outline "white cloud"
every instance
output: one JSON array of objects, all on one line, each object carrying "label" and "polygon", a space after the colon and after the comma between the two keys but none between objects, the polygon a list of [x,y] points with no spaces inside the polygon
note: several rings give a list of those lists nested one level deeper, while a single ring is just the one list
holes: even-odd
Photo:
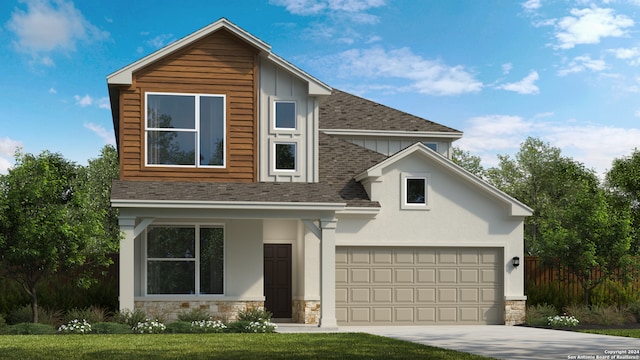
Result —
[{"label": "white cloud", "polygon": [[174,41],[175,41],[175,38],[173,34],[163,34],[156,36],[146,42],[148,46],[153,47],[151,48],[159,49],[169,44]]},{"label": "white cloud", "polygon": [[565,76],[569,74],[575,73],[579,73],[588,70],[599,72],[605,70],[607,66],[604,60],[600,59],[591,59],[591,57],[587,55],[576,57],[571,61],[564,67],[558,71],[558,76]]},{"label": "white cloud", "polygon": [[88,122],[84,124],[84,127],[90,130],[103,139],[105,144],[108,144],[115,145],[115,137],[113,131],[106,130],[104,127],[98,124]]},{"label": "white cloud", "polygon": [[287,11],[295,15],[309,16],[314,15],[322,15],[327,14],[347,17],[352,22],[364,24],[372,24],[378,22],[378,17],[367,13],[368,10],[379,7],[384,6],[386,1],[384,0],[270,0],[269,3],[273,5],[285,7]]},{"label": "white cloud", "polygon": [[53,66],[53,60],[46,54],[55,51],[75,51],[77,42],[82,41],[89,42],[109,38],[109,33],[101,30],[86,20],[79,10],[75,8],[73,3],[62,0],[51,1],[47,0],[24,0],[27,10],[15,9],[6,27],[15,34],[17,38],[14,42],[15,49],[30,54],[40,62],[47,66]]},{"label": "white cloud", "polygon": [[110,102],[108,97],[103,97],[98,99],[94,99],[94,98],[87,94],[83,96],[77,95],[73,96],[76,101],[76,105],[83,107],[93,106],[94,105],[102,109],[110,109]]},{"label": "white cloud", "polygon": [[49,93],[53,94],[57,94],[57,90],[55,88],[52,87],[49,89]]},{"label": "white cloud", "polygon": [[537,71],[533,71],[519,82],[517,82],[504,84],[497,87],[499,89],[516,92],[520,94],[539,94],[539,88],[534,84],[539,78]]},{"label": "white cloud", "polygon": [[429,95],[455,95],[478,92],[482,90],[483,84],[462,66],[451,66],[436,60],[429,60],[415,54],[408,48],[404,48],[387,51],[379,46],[368,49],[352,49],[326,59],[334,67],[338,69],[338,76],[347,77],[353,79],[358,77],[365,78],[369,81],[376,78],[394,78],[409,83],[402,86],[406,89]]},{"label": "white cloud", "polygon": [[525,10],[530,12],[539,9],[541,6],[541,1],[539,0],[527,0],[526,2],[522,3],[522,6]]},{"label": "white cloud", "polygon": [[503,71],[504,76],[505,75],[509,74],[512,69],[513,69],[513,65],[510,63],[506,63],[501,66]]},{"label": "white cloud", "polygon": [[8,169],[12,166],[14,162],[13,160],[15,153],[17,149],[22,147],[22,143],[18,141],[5,137],[7,138],[0,138],[0,174],[6,174]]},{"label": "white cloud", "polygon": [[[637,140],[640,136],[640,128],[625,128],[594,124],[582,124],[571,120],[561,123],[553,121],[553,113],[546,113],[535,116],[531,119],[525,119],[519,116],[503,115],[489,115],[469,119],[464,129],[465,136],[456,143],[461,148],[481,157],[485,167],[498,165],[496,155],[513,155],[519,151],[521,143],[529,136],[538,137],[552,146],[560,148],[564,156],[568,156],[584,164],[588,168],[593,168],[602,176],[610,167],[613,159],[628,155],[638,146]],[[543,122],[542,118],[548,119]]]},{"label": "white cloud", "polygon": [[611,37],[621,37],[628,34],[627,28],[633,27],[634,23],[633,19],[625,15],[616,15],[613,9],[593,7],[582,9],[572,9],[570,12],[572,16],[568,16],[561,19],[556,23],[557,32],[555,35],[558,42],[557,47],[561,49],[570,49],[580,44],[596,44],[600,42],[602,38]]},{"label": "white cloud", "polygon": [[624,60],[628,60],[629,64],[633,66],[640,65],[640,48],[635,47],[633,48],[620,48],[607,50],[614,54],[616,58]]}]

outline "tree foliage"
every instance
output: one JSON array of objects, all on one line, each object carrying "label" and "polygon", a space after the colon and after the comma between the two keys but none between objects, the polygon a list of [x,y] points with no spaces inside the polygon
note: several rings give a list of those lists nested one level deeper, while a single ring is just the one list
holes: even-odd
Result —
[{"label": "tree foliage", "polygon": [[[633,263],[629,253],[631,241],[630,233],[631,229],[630,213],[627,208],[623,207],[601,186],[598,178],[593,171],[585,168],[583,164],[561,155],[561,151],[535,138],[528,138],[522,145],[515,157],[499,156],[499,165],[486,171],[488,181],[534,209],[534,215],[525,219],[525,251],[530,254],[540,256],[545,262],[556,261],[578,280],[583,290],[587,304],[590,292],[600,283],[619,274],[615,270],[619,269],[628,270]],[[593,269],[600,269],[603,273],[603,277],[594,277]],[[633,272],[623,271],[623,275],[629,275]]]},{"label": "tree foliage", "polygon": [[631,156],[615,159],[613,162],[612,167],[606,175],[606,183],[616,201],[623,207],[629,208],[631,212],[632,222],[631,230],[632,234],[632,243],[631,252],[636,255],[640,255],[640,150],[635,149]]},{"label": "tree foliage", "polygon": [[30,296],[34,322],[38,321],[38,299],[36,288],[41,281],[63,271],[77,275],[79,285],[88,286],[94,281],[89,270],[93,266],[104,266],[111,263],[109,255],[117,250],[119,235],[115,239],[112,229],[107,228],[109,207],[104,204],[105,193],[100,189],[93,187],[103,182],[97,174],[99,170],[79,166],[65,159],[59,154],[45,151],[36,156],[17,152],[15,166],[0,178],[0,205],[3,215],[0,224],[0,275],[16,280]]},{"label": "tree foliage", "polygon": [[485,178],[486,172],[484,168],[481,163],[481,157],[473,155],[468,151],[463,150],[457,147],[453,147],[452,157],[452,161],[465,169],[480,178]]}]

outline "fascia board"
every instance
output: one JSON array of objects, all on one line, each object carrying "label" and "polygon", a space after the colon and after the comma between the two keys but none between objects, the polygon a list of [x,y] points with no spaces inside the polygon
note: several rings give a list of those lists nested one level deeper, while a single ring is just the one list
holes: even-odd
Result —
[{"label": "fascia board", "polygon": [[300,210],[305,211],[309,210],[314,211],[337,211],[342,210],[346,207],[346,203],[306,203],[302,202],[298,203],[266,202],[237,202],[215,201],[192,201],[170,200],[135,200],[111,199],[112,206],[118,208],[146,208],[199,209],[218,209],[241,210]]},{"label": "fascia board", "polygon": [[462,132],[440,132],[418,131],[396,131],[382,130],[338,129],[320,129],[318,130],[328,135],[347,136],[374,136],[397,137],[429,138],[440,138],[457,139],[462,138],[463,134]]},{"label": "fascia board", "polygon": [[195,32],[190,34],[175,42],[170,44],[147,56],[107,76],[107,83],[115,85],[132,85],[132,73],[142,68],[208,35],[221,29],[225,29],[231,32],[262,52],[271,52],[271,46],[265,42],[247,32],[224,18],[223,18]]},{"label": "fascia board", "polygon": [[317,79],[274,53],[268,52],[266,58],[278,66],[290,72],[304,81],[308,82],[308,91],[309,95],[329,96],[332,92],[332,88],[328,85]]},{"label": "fascia board", "polygon": [[360,215],[375,216],[379,214],[381,210],[379,207],[347,207],[342,210],[336,211],[336,215]]}]

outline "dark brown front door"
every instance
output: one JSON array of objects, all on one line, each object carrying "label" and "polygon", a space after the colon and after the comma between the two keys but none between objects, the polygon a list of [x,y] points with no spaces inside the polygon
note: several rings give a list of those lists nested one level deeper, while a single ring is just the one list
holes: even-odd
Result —
[{"label": "dark brown front door", "polygon": [[265,308],[273,314],[273,318],[292,318],[292,252],[290,244],[264,244],[264,282]]}]

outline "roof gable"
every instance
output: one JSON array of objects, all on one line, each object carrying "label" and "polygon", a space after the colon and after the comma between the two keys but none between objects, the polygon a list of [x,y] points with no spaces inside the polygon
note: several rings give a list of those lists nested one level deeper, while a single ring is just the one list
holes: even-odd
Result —
[{"label": "roof gable", "polygon": [[414,156],[421,156],[441,166],[446,170],[473,186],[486,193],[491,197],[510,206],[510,216],[532,216],[533,210],[526,205],[474,175],[445,157],[427,147],[421,143],[415,143],[415,144],[401,151],[355,176],[355,180],[360,182],[375,179],[381,176],[384,169],[393,165],[403,159]]},{"label": "roof gable", "polygon": [[164,47],[153,53],[108,75],[107,82],[109,86],[126,85],[131,85],[133,80],[133,73],[142,69],[169,55],[174,53],[215,32],[224,29],[236,36],[251,46],[257,49],[261,56],[290,72],[305,81],[309,84],[308,90],[310,95],[329,95],[332,88],[271,52],[271,46],[265,42],[249,33],[223,17],[221,19]]}]

